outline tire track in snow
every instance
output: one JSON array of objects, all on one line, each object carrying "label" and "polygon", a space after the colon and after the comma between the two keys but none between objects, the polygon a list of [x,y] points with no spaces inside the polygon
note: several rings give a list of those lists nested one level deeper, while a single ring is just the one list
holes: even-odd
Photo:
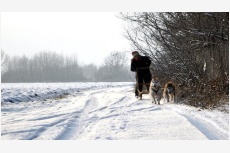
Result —
[{"label": "tire track in snow", "polygon": [[97,99],[95,97],[91,97],[91,98],[87,100],[84,107],[82,112],[81,112],[79,117],[78,118],[74,118],[70,120],[67,124],[66,128],[54,139],[59,140],[67,140],[72,138],[73,137],[78,137],[84,130],[87,125],[86,126],[85,120],[89,119],[88,118],[88,114],[93,108],[97,107]]},{"label": "tire track in snow", "polygon": [[219,135],[219,134],[216,133],[216,131],[211,129],[210,125],[206,124],[205,121],[202,121],[198,120],[195,118],[188,115],[183,114],[179,114],[183,116],[194,126],[202,133],[210,140],[216,140],[223,139],[223,136],[222,139]]},{"label": "tire track in snow", "polygon": [[105,109],[114,109],[112,108],[118,109],[116,107],[110,108],[113,106],[123,102],[126,100],[127,100],[127,96],[123,96],[108,106],[105,106],[98,109],[94,110],[88,113],[93,113],[104,110]]},{"label": "tire track in snow", "polygon": [[178,113],[183,116],[194,126],[201,132],[210,140],[224,140],[222,139],[226,140],[230,138],[229,137],[225,135],[227,134],[225,133],[224,133],[216,127],[209,123],[204,119],[198,118],[195,116],[186,114]]},{"label": "tire track in snow", "polygon": [[206,118],[204,117],[199,116],[199,114],[192,114],[188,111],[180,110],[182,109],[177,107],[176,108],[177,104],[172,104],[163,108],[170,111],[173,111],[177,113],[178,115],[182,116],[187,119],[187,121],[191,123],[191,125],[192,125],[197,129],[210,140],[228,140],[229,138],[228,133],[225,133],[224,130],[223,130],[216,126],[218,125],[213,125],[212,123],[208,122]]},{"label": "tire track in snow", "polygon": [[[89,97],[85,102],[85,103],[84,107],[80,110],[75,111],[71,113],[64,115],[64,119],[59,120],[50,124],[43,126],[31,136],[29,138],[30,140],[37,139],[47,139],[45,135],[42,134],[46,133],[54,133],[54,136],[51,136],[54,138],[50,138],[48,139],[65,140],[70,139],[75,135],[84,129],[84,125],[83,127],[84,122],[87,118],[86,115],[88,112],[89,111],[96,107],[96,105],[91,103],[97,102],[96,101],[96,99],[93,95],[106,91],[106,89],[103,89],[99,90],[93,90],[88,93],[88,95],[84,95]],[[49,119],[55,117],[55,116],[49,116],[41,118],[42,119]],[[52,131],[57,131],[56,133]],[[59,115],[56,116],[57,118]]]},{"label": "tire track in snow", "polygon": [[[130,98],[128,95],[127,97],[127,93],[122,93],[118,99],[117,99],[114,101],[109,98],[107,101],[111,101],[111,105],[110,103],[108,106],[104,106],[88,113],[92,116],[87,119],[86,121],[87,123],[87,125],[81,135],[78,136],[73,139],[84,139],[84,135],[91,131],[91,129],[95,129],[97,124],[105,119],[114,120],[119,120],[122,122],[120,126],[119,127],[120,130],[124,131],[129,121],[128,122],[127,118],[128,113],[124,108],[128,107],[125,105]],[[119,92],[108,89],[102,94],[111,94],[111,92]],[[108,138],[105,139],[111,140],[114,138],[110,137]],[[103,114],[102,116],[98,115],[98,113]],[[101,94],[101,92],[97,92],[97,94]],[[94,139],[99,139],[99,137],[98,137]],[[95,96],[97,96],[96,93]]]},{"label": "tire track in snow", "polygon": [[32,134],[32,136],[26,138],[26,139],[31,140],[33,140],[37,138],[48,129],[53,126],[55,126],[65,121],[67,119],[62,119],[60,120],[59,120],[55,122],[48,124],[44,125],[38,129],[35,133]]}]

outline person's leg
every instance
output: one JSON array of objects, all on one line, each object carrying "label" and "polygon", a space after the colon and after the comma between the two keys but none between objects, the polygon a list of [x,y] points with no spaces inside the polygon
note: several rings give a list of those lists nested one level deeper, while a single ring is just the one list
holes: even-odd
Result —
[{"label": "person's leg", "polygon": [[138,88],[140,92],[142,92],[143,82],[143,76],[144,75],[140,74],[138,76]]},{"label": "person's leg", "polygon": [[151,74],[150,73],[146,73],[143,78],[146,84],[147,91],[149,91],[150,84],[151,80]]},{"label": "person's leg", "polygon": [[135,97],[139,96],[138,95],[138,91],[137,88],[138,88],[136,84],[135,91]]}]

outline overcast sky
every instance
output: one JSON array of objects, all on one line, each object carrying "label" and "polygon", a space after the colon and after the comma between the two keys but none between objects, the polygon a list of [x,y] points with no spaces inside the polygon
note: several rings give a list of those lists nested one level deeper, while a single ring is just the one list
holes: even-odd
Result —
[{"label": "overcast sky", "polygon": [[49,50],[66,54],[77,54],[79,60],[81,64],[86,64],[93,63],[100,65],[108,54],[113,51],[130,51],[130,43],[124,38],[123,21],[115,16],[119,13],[112,13],[102,12],[98,13],[92,12],[71,12],[65,13],[61,12],[57,13],[51,13],[29,12],[21,13],[1,13],[1,47],[8,55],[22,55],[24,54],[30,56],[42,50]]}]

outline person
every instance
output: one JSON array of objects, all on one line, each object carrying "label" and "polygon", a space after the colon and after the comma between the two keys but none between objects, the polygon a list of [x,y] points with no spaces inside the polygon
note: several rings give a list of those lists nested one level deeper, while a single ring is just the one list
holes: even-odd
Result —
[{"label": "person", "polygon": [[[141,93],[142,92],[143,86],[143,82],[145,82],[146,87],[149,92],[149,88],[151,80],[151,74],[149,68],[151,64],[151,60],[146,56],[141,56],[137,51],[133,51],[132,54],[133,57],[131,61],[131,70],[132,72],[136,72],[136,80],[138,85],[136,87],[135,92],[135,96],[138,97],[138,89]],[[141,97],[139,98],[142,98],[142,94]]]}]

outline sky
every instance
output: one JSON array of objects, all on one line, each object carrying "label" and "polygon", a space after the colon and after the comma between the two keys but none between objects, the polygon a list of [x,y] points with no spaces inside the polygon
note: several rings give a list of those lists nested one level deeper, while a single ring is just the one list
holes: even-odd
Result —
[{"label": "sky", "polygon": [[124,23],[121,19],[117,18],[118,13],[110,12],[5,12],[1,14],[1,49],[11,56],[16,55],[26,55],[30,57],[40,51],[46,50],[53,51],[67,55],[77,55],[80,64],[88,64],[92,63],[99,65],[103,63],[104,58],[114,51],[125,51],[130,54],[130,43],[124,36]]}]

